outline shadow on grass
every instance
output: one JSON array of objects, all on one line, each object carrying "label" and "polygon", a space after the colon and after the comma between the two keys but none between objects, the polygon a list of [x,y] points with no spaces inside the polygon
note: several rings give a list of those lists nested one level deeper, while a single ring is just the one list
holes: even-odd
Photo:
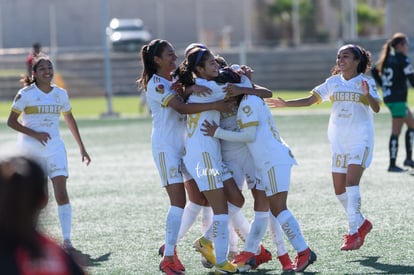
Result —
[{"label": "shadow on grass", "polygon": [[111,254],[110,252],[95,258],[91,257],[91,255],[84,253],[79,250],[75,249],[69,253],[71,254],[71,255],[80,266],[86,267],[97,266],[101,265],[102,262],[104,262],[108,261]]},{"label": "shadow on grass", "polygon": [[[364,258],[360,260],[356,260],[351,262],[359,262],[361,265],[373,268],[379,270],[380,270],[385,274],[414,274],[414,266],[410,266],[394,264],[391,264],[381,263],[377,261],[382,257],[376,256],[364,256]],[[380,273],[375,273],[378,274]]]},{"label": "shadow on grass", "polygon": [[[249,272],[235,273],[237,274],[241,274],[258,275],[265,275],[269,273],[267,272],[274,272],[274,269],[259,269],[261,268],[254,270],[247,271]],[[289,271],[285,271],[280,273],[281,275],[296,274],[298,274],[292,271],[288,272]],[[309,274],[309,275],[313,274],[317,274],[317,272],[309,272],[305,271],[303,272],[299,272],[297,273],[305,274]],[[212,272],[209,272],[208,275],[213,275],[216,273]]]}]

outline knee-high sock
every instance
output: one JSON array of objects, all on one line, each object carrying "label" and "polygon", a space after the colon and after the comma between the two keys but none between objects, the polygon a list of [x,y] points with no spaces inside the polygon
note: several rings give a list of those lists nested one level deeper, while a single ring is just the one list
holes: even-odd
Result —
[{"label": "knee-high sock", "polygon": [[181,222],[184,209],[174,206],[170,206],[167,216],[166,222],[166,226],[165,247],[164,256],[173,256],[174,254],[174,249],[177,242],[178,233],[180,229]]},{"label": "knee-high sock", "polygon": [[239,238],[238,235],[235,230],[233,226],[232,222],[229,222],[229,251],[236,252],[238,252],[238,242]]},{"label": "knee-high sock", "polygon": [[188,231],[194,223],[196,219],[202,208],[202,206],[189,201],[186,205],[183,212],[180,229],[177,238],[177,244],[182,238]]},{"label": "knee-high sock", "polygon": [[260,250],[259,246],[262,240],[267,229],[269,218],[268,210],[264,212],[260,211],[255,211],[254,219],[251,225],[249,233],[243,250],[249,252],[253,252],[251,253],[257,254]]},{"label": "knee-high sock", "polygon": [[349,234],[351,235],[355,234],[358,230],[358,225],[357,218],[360,214],[361,204],[361,200],[359,186],[349,186],[351,187],[346,187],[346,191],[348,198],[347,212],[348,218],[349,230]]},{"label": "knee-high sock", "polygon": [[58,208],[58,215],[61,226],[61,227],[63,238],[65,241],[66,239],[70,240],[71,236],[72,213],[72,208],[70,203],[62,205],[58,205],[57,210]]},{"label": "knee-high sock", "polygon": [[250,225],[248,221],[239,208],[229,203],[228,202],[230,220],[232,224],[235,231],[240,239],[245,243],[250,230]]},{"label": "knee-high sock", "polygon": [[272,215],[272,214],[269,210],[269,226],[271,234],[271,238],[276,248],[277,254],[279,256],[286,254],[288,252],[286,246],[285,247],[284,235],[282,231],[281,227],[276,217]]},{"label": "knee-high sock", "polygon": [[219,214],[221,215],[214,215],[213,218],[212,228],[214,245],[216,258],[216,263],[219,264],[227,260],[227,256],[229,240],[228,221],[228,215],[224,214]]},{"label": "knee-high sock", "polygon": [[202,230],[203,234],[207,234],[206,233],[209,229],[211,227],[213,216],[213,212],[211,207],[209,206],[204,206],[202,209]]},{"label": "knee-high sock", "polygon": [[412,160],[412,153],[413,143],[414,133],[414,129],[407,129],[405,136],[405,140],[406,154],[406,159],[411,160]]},{"label": "knee-high sock", "polygon": [[302,234],[299,224],[296,219],[293,215],[289,210],[284,210],[277,216],[277,220],[278,220],[281,227],[288,239],[294,248],[297,252],[301,252],[305,250],[308,246]]},{"label": "knee-high sock", "polygon": [[[341,204],[344,208],[346,213],[347,213],[348,201],[348,197],[347,192],[345,192],[339,195],[336,195],[337,198]],[[361,212],[356,216],[358,228],[362,225],[365,220],[365,218]]]},{"label": "knee-high sock", "polygon": [[390,162],[390,166],[395,166],[396,164],[396,160],[398,152],[398,136],[396,135],[391,135],[389,143],[389,148]]}]

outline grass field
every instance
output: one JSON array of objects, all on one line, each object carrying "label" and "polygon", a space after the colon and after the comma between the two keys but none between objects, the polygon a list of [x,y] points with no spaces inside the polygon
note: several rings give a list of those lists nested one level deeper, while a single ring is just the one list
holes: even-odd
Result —
[{"label": "grass field", "polygon": [[[100,118],[99,114],[106,111],[104,100],[84,102],[72,100],[81,133],[92,159],[91,165],[87,168],[81,163],[78,149],[68,130],[62,126],[62,135],[66,142],[70,167],[69,192],[73,207],[73,241],[91,274],[125,274],[150,275],[159,274],[158,265],[160,259],[157,253],[159,245],[163,242],[165,219],[169,203],[167,195],[160,185],[159,177],[152,159],[150,142],[151,126],[150,118],[137,114],[137,98],[114,99],[114,110],[123,114],[117,118]],[[339,248],[347,228],[345,214],[334,195],[330,176],[330,152],[326,134],[329,110],[323,106],[316,108],[281,110],[274,110],[276,122],[283,137],[291,147],[299,165],[294,167],[288,203],[290,209],[298,219],[305,237],[318,256],[318,261],[307,269],[307,274],[414,274],[414,209],[413,205],[414,179],[409,173],[393,174],[387,172],[390,120],[388,112],[385,108],[375,116],[376,126],[376,145],[373,163],[364,175],[361,183],[362,211],[373,222],[374,228],[367,238],[363,247],[359,251],[342,252]],[[203,268],[199,261],[199,256],[191,247],[191,243],[200,235],[201,225],[199,219],[178,245],[178,253],[187,270],[186,275],[214,274],[209,270]],[[56,206],[51,195],[51,200],[42,218],[42,228],[60,241],[60,227],[58,222]],[[6,127],[3,120],[0,130],[1,152],[14,145],[15,133]],[[276,257],[249,274],[281,274],[281,269]],[[246,203],[244,212],[247,217],[252,218],[252,199],[245,189]],[[275,255],[275,249],[272,245],[270,235],[266,234],[264,244]],[[402,137],[398,164],[402,164],[404,143]],[[1,117],[5,117],[3,107],[9,109],[10,103],[1,103]],[[287,244],[291,256],[295,257],[291,246]]]}]

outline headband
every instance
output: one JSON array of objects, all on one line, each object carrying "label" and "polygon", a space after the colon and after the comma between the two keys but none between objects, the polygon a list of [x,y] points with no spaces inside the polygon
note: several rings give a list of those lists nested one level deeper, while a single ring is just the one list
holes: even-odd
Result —
[{"label": "headband", "polygon": [[197,54],[196,62],[195,62],[194,66],[197,66],[201,60],[201,59],[205,52],[207,52],[207,50],[202,48],[201,47]]}]

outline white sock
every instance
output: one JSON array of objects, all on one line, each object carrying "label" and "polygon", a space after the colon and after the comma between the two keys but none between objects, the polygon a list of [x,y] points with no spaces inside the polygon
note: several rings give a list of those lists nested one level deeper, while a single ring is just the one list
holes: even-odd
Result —
[{"label": "white sock", "polygon": [[202,206],[189,201],[186,205],[184,209],[182,217],[181,224],[177,238],[177,244],[182,238],[188,231],[194,223],[196,219],[202,208]]},{"label": "white sock", "polygon": [[177,242],[177,239],[178,233],[180,229],[181,222],[184,209],[179,207],[174,206],[170,206],[167,216],[166,222],[166,226],[165,247],[164,256],[173,256],[174,254],[174,249]]},{"label": "white sock", "polygon": [[58,215],[61,226],[62,233],[64,241],[65,240],[70,240],[71,234],[72,214],[72,208],[70,203],[63,205],[58,205],[57,210],[58,208]]},{"label": "white sock", "polygon": [[213,214],[212,208],[209,206],[204,206],[202,209],[202,231],[204,235],[207,232],[211,225],[212,224]]},{"label": "white sock", "polygon": [[278,256],[284,255],[284,254],[288,253],[287,249],[285,245],[284,236],[280,225],[279,222],[275,216],[274,217],[270,211],[269,212],[269,225],[271,236],[272,241],[276,247],[277,255]]},{"label": "white sock", "polygon": [[346,187],[348,199],[347,213],[348,217],[349,230],[349,234],[351,235],[355,234],[358,230],[358,218],[361,214],[360,212],[361,204],[361,200],[359,186],[348,186],[350,187]]},{"label": "white sock", "polygon": [[269,217],[268,211],[264,212],[260,211],[255,211],[254,219],[251,226],[245,245],[243,250],[249,252],[256,254],[260,251],[260,244],[264,236],[267,229]]},{"label": "white sock", "polygon": [[236,252],[238,252],[238,242],[239,238],[238,235],[235,230],[232,223],[230,221],[229,223],[229,251]]},{"label": "white sock", "polygon": [[[249,233],[250,229],[250,225],[248,221],[242,212],[243,211],[238,211],[234,213],[232,213],[230,220],[232,224],[235,231],[240,239],[244,242],[245,242]],[[238,208],[236,206],[229,204],[229,213],[233,207]]]},{"label": "white sock", "polygon": [[308,246],[302,234],[299,224],[296,219],[293,215],[289,210],[284,210],[277,216],[277,220],[278,220],[280,224],[282,229],[292,245],[295,249],[297,252],[301,252],[305,250]]},{"label": "white sock", "polygon": [[[345,192],[339,195],[336,195],[341,204],[344,208],[346,213],[347,213],[348,201],[348,196],[347,192]],[[362,225],[365,220],[365,218],[362,214],[361,212],[356,216],[358,228]]]},{"label": "white sock", "polygon": [[213,218],[213,224],[212,228],[214,239],[214,244],[216,259],[216,263],[218,264],[222,263],[227,260],[227,254],[229,241],[228,220],[228,215],[226,214],[221,214],[219,215],[214,215]]},{"label": "white sock", "polygon": [[347,211],[348,199],[347,193],[345,191],[344,193],[337,195],[336,196],[339,201],[344,208],[346,212]]}]

